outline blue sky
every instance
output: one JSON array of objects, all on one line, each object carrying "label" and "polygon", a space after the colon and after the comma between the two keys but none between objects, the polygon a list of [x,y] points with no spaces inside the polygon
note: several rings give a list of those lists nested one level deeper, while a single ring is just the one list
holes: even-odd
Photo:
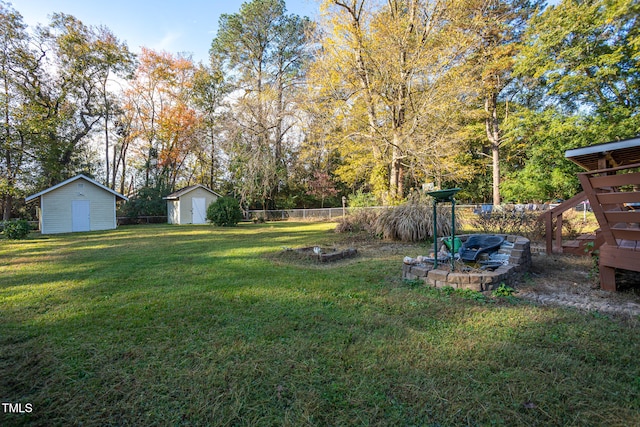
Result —
[{"label": "blue sky", "polygon": [[[244,0],[82,0],[7,0],[23,17],[24,22],[28,25],[47,24],[52,13],[61,12],[72,15],[79,19],[86,25],[105,25],[122,41],[126,41],[131,51],[139,52],[139,47],[143,46],[156,50],[174,53],[185,52],[192,54],[195,60],[207,62],[209,48],[218,28],[218,19],[221,14],[238,12]],[[318,0],[286,0],[288,13],[315,18],[318,12]]]}]

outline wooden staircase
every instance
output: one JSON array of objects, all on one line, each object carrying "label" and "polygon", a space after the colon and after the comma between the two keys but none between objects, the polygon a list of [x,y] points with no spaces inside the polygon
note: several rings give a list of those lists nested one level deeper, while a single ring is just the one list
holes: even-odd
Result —
[{"label": "wooden staircase", "polygon": [[[540,216],[540,220],[544,222],[545,228],[546,251],[548,254],[555,253],[568,253],[576,255],[586,256],[591,255],[591,252],[599,247],[605,241],[601,238],[597,238],[595,234],[584,234],[573,240],[564,242],[562,237],[563,213],[574,208],[579,204],[587,200],[587,194],[583,191],[570,199],[565,201],[559,205],[545,212]],[[594,243],[590,250],[587,249],[590,242]]]},{"label": "wooden staircase", "polygon": [[615,269],[620,269],[640,272],[640,208],[640,163],[580,173],[578,176],[600,226],[603,243],[600,247],[599,256],[600,285],[602,289],[616,291]]}]

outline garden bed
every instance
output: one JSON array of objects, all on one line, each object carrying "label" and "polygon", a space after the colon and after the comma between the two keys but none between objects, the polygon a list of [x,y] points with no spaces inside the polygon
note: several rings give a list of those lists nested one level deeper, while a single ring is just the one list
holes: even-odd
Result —
[{"label": "garden bed", "polygon": [[343,259],[355,257],[357,254],[357,250],[353,248],[340,249],[332,248],[323,248],[319,246],[311,246],[295,249],[284,249],[287,251],[292,251],[299,255],[303,258],[317,261],[322,263],[333,262]]}]

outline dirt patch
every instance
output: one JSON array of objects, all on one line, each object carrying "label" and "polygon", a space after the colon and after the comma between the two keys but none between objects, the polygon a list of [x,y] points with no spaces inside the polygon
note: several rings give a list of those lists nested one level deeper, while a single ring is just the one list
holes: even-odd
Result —
[{"label": "dirt patch", "polygon": [[[547,255],[544,250],[544,243],[538,242],[531,242],[532,262],[530,269],[514,284],[517,291],[516,296],[540,305],[550,305],[570,307],[595,313],[636,318],[640,315],[640,273],[621,271],[617,271],[617,278],[618,292],[603,291],[599,287],[597,269],[594,269],[592,258],[587,256],[561,255]],[[375,245],[370,240],[367,246],[376,251],[381,251],[386,246],[394,248],[396,253],[411,256],[425,253],[425,246],[379,242],[378,250],[371,248]]]},{"label": "dirt patch", "polygon": [[517,286],[518,292],[517,296],[540,304],[566,306],[589,311],[635,317],[640,315],[640,274],[622,271],[617,273],[618,292],[603,291],[599,288],[598,283],[597,271],[593,269],[593,262],[591,257],[586,257],[567,255],[548,255],[542,252],[533,252],[532,257],[532,265],[528,275]]}]

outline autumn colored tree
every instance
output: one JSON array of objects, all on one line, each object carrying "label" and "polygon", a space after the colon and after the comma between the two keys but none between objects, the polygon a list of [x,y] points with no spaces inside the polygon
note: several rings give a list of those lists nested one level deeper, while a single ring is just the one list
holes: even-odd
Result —
[{"label": "autumn colored tree", "polygon": [[327,197],[331,197],[337,195],[338,191],[335,187],[335,185],[332,180],[328,173],[319,171],[314,171],[313,178],[308,181],[308,188],[307,194],[311,195],[320,199],[321,201],[321,207],[324,207],[324,202]]},{"label": "autumn colored tree", "polygon": [[331,103],[342,112],[335,115],[340,121],[340,140],[338,148],[346,156],[357,155],[361,160],[357,169],[348,164],[340,166],[336,172],[344,179],[349,179],[345,172],[357,176],[366,170],[369,175],[369,184],[380,193],[385,192],[387,203],[400,199],[406,194],[406,182],[415,185],[426,180],[438,181],[458,179],[465,174],[452,160],[458,152],[456,121],[446,117],[447,113],[456,111],[455,104],[464,102],[464,94],[457,70],[468,47],[466,34],[450,24],[459,10],[457,4],[411,0],[390,1],[380,6],[365,0],[328,0],[323,3],[326,18],[325,31],[318,42],[322,44],[321,54],[314,64],[315,69],[310,86],[319,102]]},{"label": "autumn colored tree", "polygon": [[131,122],[130,131],[138,142],[134,148],[139,160],[137,167],[143,174],[142,185],[146,187],[153,186],[164,188],[168,191],[175,189],[179,179],[190,173],[185,168],[187,158],[192,155],[194,148],[198,143],[198,130],[201,123],[201,117],[194,107],[191,96],[194,80],[195,67],[191,59],[143,48],[136,74],[126,94],[128,101],[124,107]]}]

